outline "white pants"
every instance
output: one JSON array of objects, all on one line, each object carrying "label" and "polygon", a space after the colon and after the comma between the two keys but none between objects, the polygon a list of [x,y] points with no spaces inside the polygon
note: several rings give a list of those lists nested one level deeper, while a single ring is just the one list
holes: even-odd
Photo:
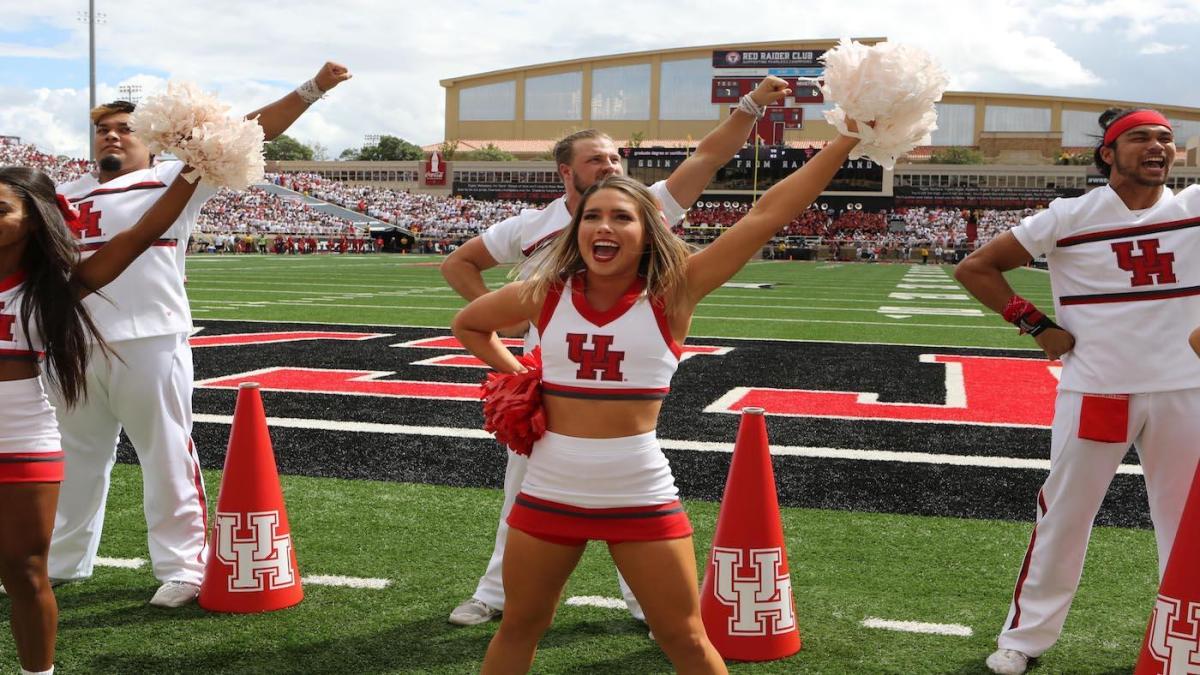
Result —
[{"label": "white pants", "polygon": [[94,350],[87,374],[88,397],[71,410],[56,404],[66,462],[66,477],[61,489],[49,558],[49,576],[54,579],[79,579],[91,576],[101,536],[106,500],[120,432],[123,427],[133,444],[142,469],[149,551],[155,577],[161,581],[201,583],[208,550],[206,543],[206,506],[202,475],[191,437],[193,369],[186,333],[112,342],[110,347],[120,359],[106,357]]},{"label": "white pants", "polygon": [[[998,639],[998,647],[1018,650],[1030,656],[1040,656],[1058,639],[1081,575],[1092,524],[1119,464],[1128,450],[1129,443],[1106,443],[1079,439],[1077,434],[1082,393],[1062,391],[1057,395],[1051,442],[1051,470],[1038,496],[1038,516],[1005,625]],[[1136,447],[1145,479],[1151,517],[1156,535],[1160,578],[1165,568],[1200,455],[1200,389],[1131,395],[1129,403],[1129,439]]]},{"label": "white pants", "polygon": [[[493,607],[503,609],[505,599],[502,575],[502,566],[509,529],[506,521],[525,477],[528,461],[528,457],[507,451],[508,459],[506,469],[504,487],[504,498],[493,551],[484,575],[480,579],[473,597]],[[618,571],[617,577],[619,586],[631,613],[638,620],[645,621],[645,615],[629,587]]]}]

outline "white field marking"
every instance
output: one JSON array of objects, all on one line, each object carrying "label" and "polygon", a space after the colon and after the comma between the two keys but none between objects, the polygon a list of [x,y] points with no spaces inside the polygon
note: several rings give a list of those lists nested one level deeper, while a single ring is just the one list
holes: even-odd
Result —
[{"label": "white field marking", "polygon": [[[937,344],[922,343],[888,342],[804,338],[761,338],[755,337],[690,334],[688,338],[699,339],[714,339],[747,342],[767,342],[835,344],[873,346],[900,346],[919,347],[938,350],[945,349],[973,349],[989,351],[1007,351],[1028,352],[1032,354],[1042,354],[1041,350],[1017,347]],[[325,321],[242,319],[212,318],[205,322],[225,322],[271,324],[332,326],[351,327],[372,327],[434,329],[447,330],[445,325],[425,325],[382,323],[332,323]],[[894,326],[898,324],[876,323],[875,325]],[[904,324],[900,327],[907,327],[915,324]],[[959,326],[943,326],[958,328]]]},{"label": "white field marking", "polygon": [[[877,305],[879,301],[878,294],[872,299],[851,299],[796,296],[780,297],[776,299],[783,301],[795,299],[807,302],[817,302],[847,304],[866,304]],[[753,307],[768,307],[775,308],[787,305],[772,304],[768,305],[712,302],[711,295],[699,304],[708,306]],[[718,298],[722,300],[731,300],[742,299],[742,295],[735,298]],[[759,296],[753,299],[761,300],[764,296]],[[820,306],[813,309],[826,309]]]},{"label": "white field marking", "polygon": [[[950,455],[928,453],[799,446],[771,445],[771,455],[825,459],[926,464],[1049,471],[1050,460],[984,456]],[[404,425],[326,420],[268,417],[268,427],[331,431],[342,433],[365,433],[457,438],[490,439],[492,435],[479,429],[440,427],[423,427]],[[660,439],[659,443],[663,449],[703,452],[733,453],[733,443]],[[195,414],[194,423],[232,425],[232,415]],[[1142,475],[1141,465],[1121,464],[1116,473],[1121,474]]]},{"label": "white field marking", "polygon": [[[262,302],[207,301],[197,299],[197,304],[240,307],[249,306],[260,308],[264,306],[329,307],[352,309],[415,310],[450,312],[458,312],[462,306],[444,307],[421,305],[393,305],[326,303],[304,300],[285,300]],[[867,308],[840,308],[765,305],[761,307],[808,310],[897,314],[903,313],[968,317],[973,318],[984,316],[983,311],[976,309],[904,307],[888,307],[875,310]],[[693,320],[701,319],[795,323],[819,323],[888,326],[898,325],[890,322],[850,321],[793,318],[739,317],[709,316],[693,314]],[[1012,327],[1006,324],[994,326],[923,324],[903,324],[904,327],[932,327],[1001,330],[1008,330]],[[739,304],[730,307],[754,307],[750,305]]]},{"label": "white field marking", "polygon": [[902,314],[936,316],[975,317],[985,317],[983,310],[976,308],[954,308],[911,306],[881,306],[876,311],[882,314]]},{"label": "white field marking", "polygon": [[[453,353],[424,359],[411,362],[410,365],[420,365],[446,367],[469,368],[479,369],[491,367],[486,364],[481,362],[477,363],[455,363],[451,362],[463,359],[466,355],[461,353]],[[393,347],[400,345],[390,345]]]},{"label": "white field marking", "polygon": [[973,636],[973,630],[968,626],[957,624],[943,624],[908,621],[887,620],[875,617],[867,617],[860,624],[867,628],[873,628],[904,632],[953,636],[968,637]]},{"label": "white field marking", "polygon": [[[814,287],[806,287],[803,292],[793,293],[786,292],[779,288],[773,289],[769,297],[786,300],[843,301],[850,302],[854,301],[871,300],[877,301],[886,291],[878,288],[862,293],[846,293],[844,289],[830,289],[828,293],[812,293]],[[764,296],[760,293],[749,294],[745,293],[721,292],[715,292],[706,296],[706,300],[718,299],[725,300],[761,300]]]},{"label": "white field marking", "polygon": [[[319,303],[308,300],[286,300],[259,302],[209,301],[197,299],[196,303],[226,306],[242,306],[246,305],[261,306],[293,306],[316,307],[331,307],[347,309],[376,309],[399,310],[403,309],[455,312],[461,310],[461,305],[454,307],[445,307],[397,305],[356,304],[334,303]],[[295,322],[279,322],[283,323],[297,323]]]},{"label": "white field marking", "polygon": [[[945,367],[945,376],[944,381],[946,394],[944,407],[967,409],[967,404],[964,379],[961,362],[946,362]],[[930,354],[921,354],[918,359],[922,363],[937,363],[936,355]],[[873,403],[878,402],[878,394],[874,394],[874,399],[868,402]],[[859,402],[864,402],[861,396]]]},{"label": "white field marking", "polygon": [[365,578],[330,575],[312,575],[310,576],[303,576],[301,580],[303,584],[382,590],[388,587],[391,583],[389,579],[373,578]]},{"label": "white field marking", "polygon": [[624,599],[599,596],[572,596],[565,601],[565,606],[587,606],[604,608],[609,609],[628,609],[628,606]]},{"label": "white field marking", "polygon": [[[391,581],[387,579],[350,577],[346,576],[325,575],[302,576],[302,582],[307,584],[348,587],[353,588],[384,589],[390,585]],[[97,557],[94,562],[98,566],[128,569],[139,569],[145,565],[147,561],[140,558],[123,559],[117,558]]]},{"label": "white field marking", "polygon": [[139,558],[132,558],[128,559],[101,557],[95,557],[95,564],[98,566],[111,567],[126,569],[138,569],[142,567],[146,564],[146,560]]},{"label": "white field marking", "polygon": [[[986,330],[1010,331],[1012,326],[1002,325],[936,324],[924,323],[900,323],[888,322],[809,319],[709,316],[693,315],[693,322],[698,319],[725,321],[752,321],[776,323],[805,323],[880,326],[908,328],[913,327],[921,327]],[[890,309],[894,313],[923,309],[914,307],[895,307]]]},{"label": "white field marking", "polygon": [[[800,305],[778,304],[732,303],[714,303],[703,300],[698,307],[705,308],[710,307],[743,308],[751,309],[758,308],[781,310],[832,312],[855,312],[878,313],[878,307],[827,307]],[[956,306],[945,306],[944,308],[956,312],[963,308]],[[937,309],[937,307],[925,307],[929,309]],[[872,302],[877,303],[878,299]]]},{"label": "white field marking", "polygon": [[815,270],[820,271],[833,269],[837,269],[845,266],[841,264],[824,264],[826,265],[821,265],[814,268]]},{"label": "white field marking", "polygon": [[896,288],[908,290],[920,290],[924,289],[935,290],[962,290],[961,286],[950,284],[920,283],[899,283]]},{"label": "white field marking", "polygon": [[776,284],[772,282],[754,283],[744,282],[726,282],[720,287],[727,288],[752,289],[771,289]]},{"label": "white field marking", "polygon": [[917,300],[943,300],[966,301],[972,300],[969,296],[964,293],[939,293],[917,292],[893,292],[888,295],[889,299],[908,301]]}]

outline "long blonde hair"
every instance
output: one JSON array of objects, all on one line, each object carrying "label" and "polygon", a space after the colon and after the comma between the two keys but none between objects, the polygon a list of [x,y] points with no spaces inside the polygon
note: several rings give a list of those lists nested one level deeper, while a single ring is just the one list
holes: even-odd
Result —
[{"label": "long blonde hair", "polygon": [[601,180],[585,191],[568,227],[556,237],[553,242],[525,261],[522,266],[531,270],[525,291],[530,298],[544,298],[552,285],[567,279],[586,268],[578,240],[579,226],[588,201],[599,190],[608,189],[617,190],[632,199],[637,206],[646,237],[647,247],[643,253],[638,272],[646,279],[646,294],[651,300],[662,304],[669,316],[689,310],[686,293],[686,266],[693,249],[673,234],[667,225],[656,199],[643,184],[633,179],[619,175],[612,175]]}]

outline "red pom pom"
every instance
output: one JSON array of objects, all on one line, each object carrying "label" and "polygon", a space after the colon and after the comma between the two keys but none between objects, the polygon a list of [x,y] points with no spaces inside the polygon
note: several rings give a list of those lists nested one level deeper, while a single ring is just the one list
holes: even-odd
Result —
[{"label": "red pom pom", "polygon": [[490,373],[482,384],[481,398],[483,402],[484,430],[494,434],[497,440],[506,445],[516,453],[528,456],[535,441],[541,438],[546,429],[545,415],[542,402],[541,371],[540,347],[529,354],[516,357],[527,370],[521,373]]},{"label": "red pom pom", "polygon": [[72,229],[79,219],[79,214],[70,204],[66,197],[61,194],[56,194],[56,203],[68,227]]}]

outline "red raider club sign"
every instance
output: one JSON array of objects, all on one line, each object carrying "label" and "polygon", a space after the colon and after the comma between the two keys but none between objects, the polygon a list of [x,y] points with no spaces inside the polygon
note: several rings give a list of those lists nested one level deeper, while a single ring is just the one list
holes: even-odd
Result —
[{"label": "red raider club sign", "polygon": [[[789,633],[796,630],[796,624],[790,576],[781,570],[784,558],[782,548],[762,548],[750,549],[713,547],[711,572],[714,576],[714,595],[721,604],[733,608],[728,623],[728,634],[732,636],[763,636]],[[748,567],[751,574],[743,575],[739,572]]]},{"label": "red raider club sign", "polygon": [[[277,511],[246,513],[246,523],[242,523],[242,513],[218,512],[216,525],[217,537],[216,557],[224,564],[232,567],[232,573],[228,577],[228,592],[256,592],[276,590],[294,586],[297,581],[292,570],[292,542],[289,533],[277,534],[281,514]],[[239,538],[236,533],[249,529],[250,537]]]},{"label": "red raider club sign", "polygon": [[[1179,600],[1160,594],[1157,598],[1145,649],[1154,661],[1162,665],[1160,672],[1164,675],[1200,675],[1200,602],[1189,602],[1185,604]],[[1139,667],[1138,673],[1149,672]]]}]

